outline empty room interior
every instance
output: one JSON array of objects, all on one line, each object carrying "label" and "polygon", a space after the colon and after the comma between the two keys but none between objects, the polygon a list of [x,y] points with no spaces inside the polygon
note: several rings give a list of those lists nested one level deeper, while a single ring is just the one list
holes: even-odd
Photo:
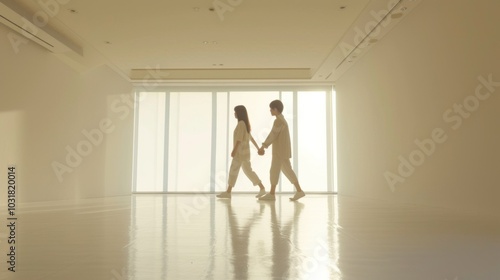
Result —
[{"label": "empty room interior", "polygon": [[[199,0],[95,1],[73,0],[0,0],[0,279],[114,279],[188,279],[493,280],[500,279],[500,32],[499,0],[315,0],[301,1]],[[280,174],[274,200],[266,201],[258,198],[259,187],[241,170],[229,199],[216,197],[227,189],[239,118],[235,118],[237,105],[246,106],[252,136],[259,147],[271,137],[279,120],[286,120],[290,138],[291,165],[306,196],[290,201],[298,192],[288,175]],[[250,142],[250,163],[266,190],[270,193],[277,140],[262,154]],[[270,103],[279,99],[285,107],[277,116]]]}]

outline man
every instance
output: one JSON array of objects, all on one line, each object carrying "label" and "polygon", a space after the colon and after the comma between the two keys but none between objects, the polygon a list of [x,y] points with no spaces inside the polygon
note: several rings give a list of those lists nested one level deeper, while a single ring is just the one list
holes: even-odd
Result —
[{"label": "man", "polygon": [[272,145],[272,161],[270,171],[271,188],[269,193],[263,196],[259,197],[259,200],[268,200],[275,201],[275,190],[278,183],[280,171],[285,175],[296,188],[296,192],[294,196],[289,199],[295,201],[306,195],[301,188],[295,173],[292,169],[290,160],[291,156],[291,144],[288,125],[283,115],[282,114],[284,107],[283,103],[279,100],[275,100],[270,103],[270,109],[271,115],[276,117],[271,131],[259,150],[259,155],[264,155],[264,149]]}]

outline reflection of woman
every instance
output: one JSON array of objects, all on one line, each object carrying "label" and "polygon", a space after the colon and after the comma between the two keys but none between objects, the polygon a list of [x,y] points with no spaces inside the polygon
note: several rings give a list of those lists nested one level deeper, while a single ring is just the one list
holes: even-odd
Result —
[{"label": "reflection of woman", "polygon": [[250,152],[249,141],[252,141],[253,145],[258,149],[258,145],[250,134],[251,128],[246,108],[241,105],[234,107],[235,117],[239,121],[233,133],[233,149],[231,153],[232,160],[229,172],[228,184],[227,191],[217,195],[218,198],[231,198],[231,192],[236,182],[240,169],[240,167],[253,184],[255,186],[259,185],[260,190],[256,197],[259,197],[265,194],[265,189],[256,173],[252,170],[250,160]]},{"label": "reflection of woman", "polygon": [[284,227],[282,232],[276,214],[275,206],[273,202],[271,205],[271,227],[272,231],[273,253],[272,251],[273,257],[272,275],[273,279],[289,279],[291,275],[290,266],[291,259],[290,258],[290,248],[291,223],[289,223]]},{"label": "reflection of woman", "polygon": [[248,279],[249,258],[249,254],[248,250],[250,234],[252,227],[254,223],[258,218],[258,214],[256,213],[250,218],[248,219],[247,223],[242,226],[239,225],[235,215],[232,210],[231,203],[230,201],[226,200],[225,203],[227,207],[228,224],[231,234],[231,240],[233,252],[233,257],[231,261],[233,266],[234,279],[243,280]]}]

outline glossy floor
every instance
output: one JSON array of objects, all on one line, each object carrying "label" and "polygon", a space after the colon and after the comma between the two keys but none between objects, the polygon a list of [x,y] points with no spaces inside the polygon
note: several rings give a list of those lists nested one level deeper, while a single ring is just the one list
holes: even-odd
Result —
[{"label": "glossy floor", "polygon": [[[290,202],[287,195],[278,195],[276,202],[259,202],[251,194],[237,194],[230,200],[216,199],[214,195],[155,195],[150,194],[113,198],[84,200],[77,202],[19,204],[16,215],[16,273],[8,271],[7,255],[9,246],[5,241],[9,234],[3,225],[1,232],[1,268],[0,279],[17,279],[30,280],[43,279],[58,280],[102,279],[109,280],[140,279],[268,279],[417,280],[500,280],[500,220],[493,216],[489,217],[404,205],[395,205],[332,195],[309,195],[296,202]],[[1,213],[1,220],[8,225],[6,213]]]}]

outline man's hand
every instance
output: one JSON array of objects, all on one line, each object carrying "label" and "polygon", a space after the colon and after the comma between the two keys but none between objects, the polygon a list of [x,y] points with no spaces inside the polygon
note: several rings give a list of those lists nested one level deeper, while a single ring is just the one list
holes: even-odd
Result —
[{"label": "man's hand", "polygon": [[258,151],[258,155],[262,155],[261,156],[265,154],[265,152],[263,148],[260,148]]}]

